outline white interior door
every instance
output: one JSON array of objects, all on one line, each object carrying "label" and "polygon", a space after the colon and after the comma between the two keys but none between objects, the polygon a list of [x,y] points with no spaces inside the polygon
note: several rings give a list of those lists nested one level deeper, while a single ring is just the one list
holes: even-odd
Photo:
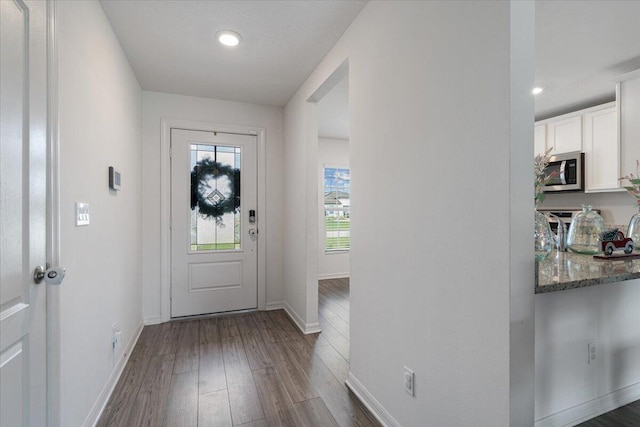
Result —
[{"label": "white interior door", "polygon": [[36,265],[44,265],[46,256],[46,72],[46,3],[41,1],[2,0],[0,4],[0,426],[46,426],[46,284],[35,285],[33,278]]},{"label": "white interior door", "polygon": [[256,136],[204,131],[195,131],[172,129],[171,134],[171,252],[172,256],[171,281],[171,317],[176,317],[257,308],[257,173]]}]

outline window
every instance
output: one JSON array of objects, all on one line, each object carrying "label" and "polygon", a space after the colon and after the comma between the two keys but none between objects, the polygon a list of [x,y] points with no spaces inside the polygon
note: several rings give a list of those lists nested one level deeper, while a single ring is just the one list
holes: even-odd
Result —
[{"label": "window", "polygon": [[325,224],[325,251],[342,251],[349,250],[350,246],[350,173],[349,169],[343,168],[336,168],[324,167],[324,202]]},{"label": "window", "polygon": [[191,238],[190,251],[229,250],[241,250],[240,180],[241,152],[241,147],[206,144],[191,144],[190,150],[191,184]]}]

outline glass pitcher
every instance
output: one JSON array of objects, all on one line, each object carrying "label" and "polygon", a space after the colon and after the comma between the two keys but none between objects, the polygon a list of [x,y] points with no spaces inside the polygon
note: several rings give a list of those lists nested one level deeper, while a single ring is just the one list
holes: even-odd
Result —
[{"label": "glass pitcher", "polygon": [[574,252],[584,254],[596,254],[602,252],[600,246],[600,235],[605,229],[604,220],[597,212],[593,211],[591,205],[582,205],[583,211],[576,215],[573,219],[570,226],[567,239],[567,247]]}]

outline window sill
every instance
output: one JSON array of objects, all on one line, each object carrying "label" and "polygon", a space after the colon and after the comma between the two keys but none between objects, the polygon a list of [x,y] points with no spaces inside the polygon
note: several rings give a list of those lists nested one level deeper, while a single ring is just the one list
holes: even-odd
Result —
[{"label": "window sill", "polygon": [[325,255],[338,254],[342,254],[349,253],[350,250],[348,249],[338,249],[336,250],[326,250],[324,251]]}]

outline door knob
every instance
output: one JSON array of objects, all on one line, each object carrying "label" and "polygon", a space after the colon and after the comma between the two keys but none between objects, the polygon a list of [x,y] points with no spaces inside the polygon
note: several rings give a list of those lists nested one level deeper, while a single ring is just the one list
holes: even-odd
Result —
[{"label": "door knob", "polygon": [[41,266],[37,266],[34,272],[34,283],[39,284],[44,280],[46,284],[55,285],[59,285],[63,280],[65,276],[66,269],[62,267],[53,267],[46,270]]}]

